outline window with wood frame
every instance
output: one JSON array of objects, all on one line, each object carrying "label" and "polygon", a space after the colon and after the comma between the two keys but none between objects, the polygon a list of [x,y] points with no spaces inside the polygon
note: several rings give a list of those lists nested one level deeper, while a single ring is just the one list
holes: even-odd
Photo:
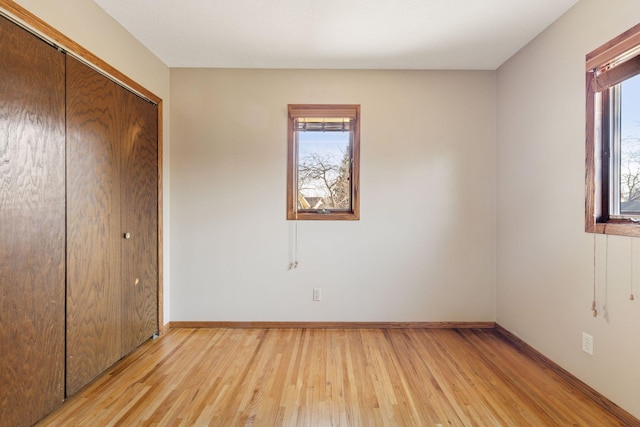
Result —
[{"label": "window with wood frame", "polygon": [[593,233],[640,236],[640,160],[640,24],[586,55],[586,175],[585,231]]},{"label": "window with wood frame", "polygon": [[287,177],[287,220],[359,220],[359,148],[360,105],[329,105],[289,104],[288,109],[288,154]]}]

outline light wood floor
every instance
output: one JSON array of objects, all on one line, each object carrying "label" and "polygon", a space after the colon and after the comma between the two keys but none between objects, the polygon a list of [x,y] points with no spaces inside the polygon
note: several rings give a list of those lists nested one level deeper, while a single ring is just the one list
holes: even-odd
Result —
[{"label": "light wood floor", "polygon": [[522,426],[616,426],[622,423],[554,373],[518,351],[493,330],[379,329],[175,329],[159,339],[145,344],[67,402],[38,425],[49,426],[165,425],[170,426]]}]

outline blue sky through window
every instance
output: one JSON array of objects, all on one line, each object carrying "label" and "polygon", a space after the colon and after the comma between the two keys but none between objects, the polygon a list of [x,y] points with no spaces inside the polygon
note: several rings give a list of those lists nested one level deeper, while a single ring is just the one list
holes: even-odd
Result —
[{"label": "blue sky through window", "polygon": [[336,157],[340,159],[349,145],[350,132],[332,132],[310,131],[300,131],[298,135],[299,153],[299,158],[302,159],[310,153],[322,153]]},{"label": "blue sky through window", "polygon": [[638,140],[640,137],[640,75],[635,76],[622,82],[622,97],[621,101],[622,113],[622,120],[621,124],[622,132],[622,138],[623,142],[632,139]]}]

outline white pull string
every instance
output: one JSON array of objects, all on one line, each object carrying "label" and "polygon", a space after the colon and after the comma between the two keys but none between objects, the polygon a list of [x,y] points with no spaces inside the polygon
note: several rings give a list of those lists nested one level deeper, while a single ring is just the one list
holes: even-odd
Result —
[{"label": "white pull string", "polygon": [[294,244],[293,253],[293,259],[290,265],[289,269],[292,270],[298,268],[298,252],[299,238],[298,227],[297,208],[295,208],[294,213],[295,217],[294,222],[294,239],[293,246]]},{"label": "white pull string", "polygon": [[299,155],[298,152],[298,143],[296,119],[293,119],[290,125],[293,126],[294,138],[294,161],[293,163],[295,168],[294,173],[294,198],[293,202],[294,216],[293,258],[289,266],[289,270],[297,269],[299,264],[298,259],[299,234],[298,229],[298,213],[299,193],[298,160]]},{"label": "white pull string", "polygon": [[594,231],[593,236],[593,296],[591,308],[592,313],[593,317],[597,317],[598,313],[597,311],[596,292],[597,285],[596,284],[597,280],[596,273],[596,234]]},{"label": "white pull string", "polygon": [[633,301],[634,299],[635,301],[634,290],[634,280],[633,276],[634,264],[633,243],[634,238],[630,238],[630,293],[629,300]]}]

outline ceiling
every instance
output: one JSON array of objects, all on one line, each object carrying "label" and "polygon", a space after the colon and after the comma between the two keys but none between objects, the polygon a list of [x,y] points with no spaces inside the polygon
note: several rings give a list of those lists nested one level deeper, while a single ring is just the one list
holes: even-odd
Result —
[{"label": "ceiling", "polygon": [[496,69],[579,0],[134,0],[94,0],[102,8],[169,67],[367,69]]}]

